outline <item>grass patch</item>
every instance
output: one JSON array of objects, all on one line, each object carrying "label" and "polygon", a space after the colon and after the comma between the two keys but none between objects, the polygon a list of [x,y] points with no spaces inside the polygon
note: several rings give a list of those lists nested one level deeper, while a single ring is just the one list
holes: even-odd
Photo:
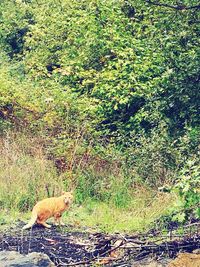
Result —
[{"label": "grass patch", "polygon": [[16,224],[17,221],[23,217],[21,216],[24,216],[25,219],[25,215],[23,215],[22,214],[17,210],[11,209],[7,210],[9,209],[0,209],[0,230],[3,230],[11,227]]},{"label": "grass patch", "polygon": [[[122,170],[118,168],[113,168],[114,173],[103,168],[102,171],[97,171],[93,165],[93,169],[85,168],[85,171],[78,170],[76,174],[75,186],[75,202],[71,208],[70,212],[64,215],[64,220],[75,227],[89,227],[99,231],[110,232],[128,232],[141,231],[148,228],[154,220],[158,219],[161,215],[165,215],[167,211],[174,203],[174,196],[170,194],[159,193],[144,186],[133,185],[131,177],[124,174]],[[69,179],[65,173],[59,175],[52,161],[47,159],[40,143],[38,139],[32,138],[28,138],[23,135],[16,136],[8,135],[0,140],[0,156],[0,189],[0,227],[9,226],[21,219],[27,222],[30,217],[30,212],[32,208],[37,201],[49,196],[55,195],[59,195],[62,190],[67,190],[67,184],[69,184]]]},{"label": "grass patch", "polygon": [[146,194],[144,196],[144,189],[139,189],[142,190],[135,193],[135,198],[130,200],[130,205],[126,208],[118,208],[111,204],[101,202],[97,202],[90,199],[86,201],[80,206],[75,205],[71,208],[70,212],[63,216],[66,222],[76,226],[85,226],[93,228],[96,230],[107,232],[129,232],[142,231],[146,229],[157,219],[161,216],[166,214],[168,210],[173,204],[175,200],[175,196],[170,194],[156,194],[153,198],[152,192],[145,189]]},{"label": "grass patch", "polygon": [[[67,224],[73,225],[75,229],[79,228],[83,228],[87,227],[91,231],[100,231],[112,233],[117,232],[125,232],[127,233],[144,231],[148,229],[154,221],[163,215],[167,214],[168,209],[174,204],[175,200],[175,196],[170,194],[160,194],[154,195],[154,198],[152,198],[152,192],[146,192],[146,195],[144,195],[144,189],[140,191],[138,191],[135,196],[135,199],[130,200],[130,204],[129,208],[117,208],[113,205],[106,203],[94,201],[90,199],[86,201],[81,205],[73,204],[69,212],[64,213],[63,218],[64,222]],[[19,219],[26,222],[30,219],[31,213],[27,212],[22,213],[17,210],[1,210],[0,221],[0,230],[15,224]],[[50,219],[50,224],[54,221]],[[148,199],[145,197],[149,195]]]}]

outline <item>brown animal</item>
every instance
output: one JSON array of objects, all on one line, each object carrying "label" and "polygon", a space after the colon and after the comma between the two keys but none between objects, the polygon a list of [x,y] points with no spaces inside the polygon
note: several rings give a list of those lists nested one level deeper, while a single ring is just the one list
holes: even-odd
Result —
[{"label": "brown animal", "polygon": [[27,225],[24,226],[23,229],[28,229],[32,227],[36,222],[48,228],[52,227],[45,222],[49,218],[54,217],[55,226],[56,225],[64,225],[64,224],[61,219],[62,213],[67,210],[69,209],[69,207],[73,200],[73,196],[72,192],[63,192],[61,196],[59,197],[53,197],[44,199],[40,201],[33,207],[32,214],[31,218]]}]

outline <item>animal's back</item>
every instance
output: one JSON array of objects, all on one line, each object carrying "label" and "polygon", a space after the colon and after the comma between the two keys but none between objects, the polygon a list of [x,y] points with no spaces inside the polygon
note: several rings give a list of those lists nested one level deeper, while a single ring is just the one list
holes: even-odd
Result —
[{"label": "animal's back", "polygon": [[55,205],[56,201],[56,197],[50,197],[52,198],[47,198],[42,200],[38,202],[37,203],[33,208],[35,210],[39,211],[41,209],[52,209]]},{"label": "animal's back", "polygon": [[33,210],[37,212],[38,216],[40,216],[42,214],[49,214],[46,216],[51,216],[57,212],[62,212],[64,211],[66,207],[62,199],[58,197],[50,197],[52,198],[47,198],[40,201],[34,206]]}]

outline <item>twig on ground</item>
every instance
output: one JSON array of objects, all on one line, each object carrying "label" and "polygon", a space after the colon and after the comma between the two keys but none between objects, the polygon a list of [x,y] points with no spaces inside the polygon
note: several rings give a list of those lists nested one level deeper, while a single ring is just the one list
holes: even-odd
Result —
[{"label": "twig on ground", "polygon": [[109,254],[119,248],[123,245],[123,242],[121,243],[117,246],[102,253],[97,256],[99,257],[96,257],[96,256],[90,259],[83,261],[76,262],[67,264],[66,265],[63,261],[60,265],[59,263],[59,266],[74,266],[78,265],[85,264],[92,262],[98,259],[98,258],[103,256],[108,253]]}]

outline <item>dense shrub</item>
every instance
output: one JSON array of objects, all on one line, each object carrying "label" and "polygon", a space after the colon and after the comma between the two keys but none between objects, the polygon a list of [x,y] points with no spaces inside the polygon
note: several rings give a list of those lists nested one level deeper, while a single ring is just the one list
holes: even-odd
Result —
[{"label": "dense shrub", "polygon": [[[136,182],[144,183],[155,188],[167,184],[175,184],[181,172],[186,173],[190,169],[186,165],[192,155],[197,155],[199,143],[199,102],[200,98],[199,77],[199,58],[200,54],[199,35],[199,10],[197,0],[188,1],[184,0],[180,5],[175,1],[168,1],[171,7],[156,4],[151,1],[133,0],[110,1],[80,0],[60,0],[58,5],[55,0],[2,0],[0,5],[0,130],[3,135],[11,128],[20,131],[24,130],[32,135],[40,135],[45,144],[45,157],[54,161],[60,172],[64,172],[77,189],[77,198],[80,203],[89,196],[104,201],[111,200],[118,206],[126,205],[131,191]],[[185,203],[185,208],[199,201],[196,185],[192,188],[191,182],[196,180],[196,170],[190,174],[190,180],[179,185],[179,192]],[[27,183],[26,189],[17,201],[19,207],[23,209],[33,203],[28,194],[35,188],[29,188]],[[98,166],[103,163],[106,171],[101,173]],[[187,188],[191,189],[192,197],[185,192]],[[49,178],[44,176],[42,182]]]}]

